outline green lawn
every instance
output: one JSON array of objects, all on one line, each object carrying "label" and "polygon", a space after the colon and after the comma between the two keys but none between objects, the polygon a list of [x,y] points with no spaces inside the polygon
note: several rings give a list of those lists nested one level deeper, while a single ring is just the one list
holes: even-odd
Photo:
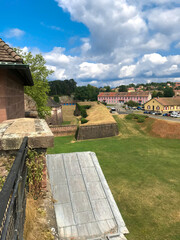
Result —
[{"label": "green lawn", "polygon": [[55,144],[54,148],[49,149],[47,153],[63,153],[81,151],[92,151],[96,153],[104,173],[115,199],[124,219],[130,234],[126,235],[128,240],[176,240],[180,239],[179,224],[180,217],[179,186],[179,178],[180,144],[180,140],[153,138],[147,136],[134,121],[119,119],[116,116],[120,130],[120,136],[108,138],[75,142],[73,136],[55,138]]}]

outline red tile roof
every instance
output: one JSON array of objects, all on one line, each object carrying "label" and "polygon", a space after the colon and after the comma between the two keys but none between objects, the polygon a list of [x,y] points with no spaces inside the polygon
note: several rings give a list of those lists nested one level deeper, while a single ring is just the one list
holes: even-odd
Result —
[{"label": "red tile roof", "polygon": [[157,101],[164,106],[180,106],[180,97],[167,97],[165,98],[155,98],[156,102]]},{"label": "red tile roof", "polygon": [[23,63],[23,59],[8,45],[0,38],[0,62],[14,62]]},{"label": "red tile roof", "polygon": [[148,91],[145,91],[141,92],[100,92],[98,96],[99,97],[116,97],[114,96],[121,97],[126,97],[130,96],[134,97],[139,96],[143,96],[147,97],[149,94],[149,92]]}]

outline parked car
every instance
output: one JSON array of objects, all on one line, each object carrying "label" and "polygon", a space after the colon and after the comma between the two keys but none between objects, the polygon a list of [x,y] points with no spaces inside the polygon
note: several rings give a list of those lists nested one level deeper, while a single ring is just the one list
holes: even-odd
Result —
[{"label": "parked car", "polygon": [[144,114],[148,114],[148,111],[144,111]]},{"label": "parked car", "polygon": [[173,117],[175,117],[179,114],[176,112],[172,112],[170,116]]},{"label": "parked car", "polygon": [[168,116],[168,113],[164,113],[163,116]]},{"label": "parked car", "polygon": [[162,115],[162,113],[160,112],[155,112],[155,115]]},{"label": "parked car", "polygon": [[116,110],[113,106],[113,108],[111,108],[110,113],[112,113],[116,112]]},{"label": "parked car", "polygon": [[142,107],[138,106],[137,109],[138,110],[142,110]]}]

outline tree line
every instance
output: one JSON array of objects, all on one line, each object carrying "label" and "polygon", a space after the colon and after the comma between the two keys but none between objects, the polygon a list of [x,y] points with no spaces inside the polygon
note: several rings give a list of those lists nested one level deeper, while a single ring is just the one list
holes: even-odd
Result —
[{"label": "tree line", "polygon": [[61,81],[63,80],[58,80],[50,81],[49,84],[50,89],[49,94],[51,96],[61,96],[66,95],[70,96],[73,94],[75,100],[79,100],[82,101],[87,100],[92,101],[96,101],[99,93],[99,89],[89,84],[86,86],[77,86],[77,83],[73,80],[75,79],[69,79],[71,80],[67,80]]}]

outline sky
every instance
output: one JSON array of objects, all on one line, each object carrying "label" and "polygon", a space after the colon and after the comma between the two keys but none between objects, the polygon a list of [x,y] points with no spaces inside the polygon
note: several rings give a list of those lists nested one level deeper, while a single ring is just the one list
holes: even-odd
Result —
[{"label": "sky", "polygon": [[180,0],[37,0],[26,1],[22,0],[0,0],[1,4],[0,24],[0,37],[11,46],[21,48],[25,51],[30,51],[34,54],[41,53],[45,59],[48,68],[55,71],[49,78],[49,80],[63,80],[73,78],[79,86],[90,84],[98,87],[108,85],[115,87],[124,84],[175,81],[180,81]]}]

